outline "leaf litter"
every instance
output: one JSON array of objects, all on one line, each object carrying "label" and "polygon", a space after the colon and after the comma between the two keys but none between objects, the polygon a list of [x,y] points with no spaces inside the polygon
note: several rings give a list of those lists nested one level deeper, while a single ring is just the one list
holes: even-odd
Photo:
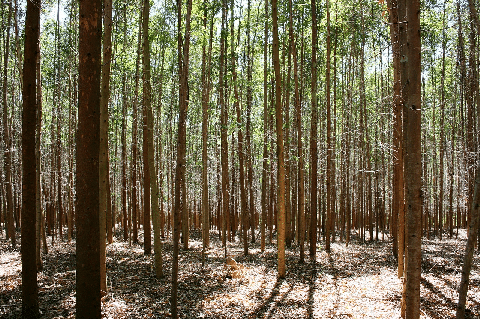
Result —
[{"label": "leaf litter", "polygon": [[[402,282],[397,276],[396,261],[391,252],[391,242],[374,242],[358,243],[358,237],[354,237],[348,246],[340,242],[332,243],[330,255],[326,253],[320,244],[315,263],[306,258],[305,263],[299,263],[299,247],[294,244],[286,252],[287,273],[285,279],[277,278],[277,259],[275,243],[268,245],[263,253],[258,243],[249,243],[249,256],[243,256],[243,245],[238,238],[227,245],[228,259],[224,259],[224,250],[216,232],[212,232],[211,247],[206,251],[205,264],[202,268],[202,248],[200,230],[192,230],[189,250],[180,250],[179,262],[178,313],[181,318],[400,318],[400,307]],[[107,246],[107,280],[108,292],[102,299],[102,317],[107,318],[171,318],[170,308],[172,248],[171,238],[166,238],[164,245],[164,278],[156,280],[153,265],[153,255],[144,256],[141,244],[129,244],[115,239],[113,243]],[[458,238],[422,240],[421,318],[454,318],[466,237],[466,231],[460,230]],[[75,318],[75,243],[57,242],[49,248],[49,254],[43,256],[44,269],[38,273],[39,301],[42,318]],[[0,239],[0,318],[21,318],[21,264],[19,248],[13,250],[3,235]],[[467,318],[480,318],[480,281],[479,256],[476,251],[467,301]]]}]

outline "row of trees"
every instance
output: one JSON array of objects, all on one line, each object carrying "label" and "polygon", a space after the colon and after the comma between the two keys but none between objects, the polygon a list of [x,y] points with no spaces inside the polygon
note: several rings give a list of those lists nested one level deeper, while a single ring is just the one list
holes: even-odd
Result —
[{"label": "row of trees", "polygon": [[[245,255],[249,253],[250,242],[260,241],[262,250],[277,237],[279,277],[285,277],[284,248],[297,245],[302,263],[306,242],[313,261],[317,250],[317,241],[322,235],[328,252],[332,241],[340,240],[348,245],[353,233],[361,241],[393,238],[393,252],[399,259],[399,276],[406,276],[406,317],[419,317],[420,236],[453,236],[455,228],[472,226],[469,208],[474,201],[474,174],[477,156],[478,57],[476,42],[479,32],[475,1],[425,2],[420,10],[418,1],[359,1],[353,5],[344,1],[300,3],[292,1],[202,2],[153,3],[105,2],[90,12],[91,1],[43,3],[44,19],[39,32],[28,28],[29,16],[41,13],[27,9],[24,29],[22,9],[16,1],[1,5],[2,32],[2,155],[3,164],[0,216],[6,235],[15,247],[15,227],[22,227],[22,244],[36,242],[36,259],[23,252],[27,263],[36,260],[36,269],[42,269],[41,248],[47,253],[47,241],[77,239],[77,263],[83,265],[90,247],[99,247],[99,261],[89,259],[85,265],[102,265],[99,290],[106,291],[105,244],[113,241],[114,231],[122,233],[123,239],[137,244],[139,227],[143,227],[145,254],[151,254],[150,215],[153,230],[156,276],[163,277],[162,243],[171,233],[174,242],[173,283],[177,281],[180,233],[184,250],[188,249],[190,229],[202,228],[204,248],[209,246],[210,232],[220,235],[227,256],[227,242],[242,240]],[[99,311],[99,295],[89,294],[83,302],[78,291],[78,311]],[[77,288],[95,277],[77,268]],[[34,105],[34,120],[19,119],[31,113],[18,111],[22,96],[24,108]],[[172,315],[176,315],[176,284],[172,286]],[[25,185],[26,176],[35,176],[35,187]],[[96,18],[87,23],[81,8]],[[94,298],[98,307],[83,307]],[[32,218],[20,220],[22,210]],[[88,85],[94,93],[89,101]]]}]

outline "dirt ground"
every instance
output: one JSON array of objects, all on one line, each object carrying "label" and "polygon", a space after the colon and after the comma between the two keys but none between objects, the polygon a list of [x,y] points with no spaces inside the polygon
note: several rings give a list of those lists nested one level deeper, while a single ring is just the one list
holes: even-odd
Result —
[{"label": "dirt ground", "polygon": [[[228,244],[228,253],[237,263],[233,266],[226,266],[223,249],[216,234],[212,234],[211,249],[207,250],[206,264],[202,269],[201,244],[198,231],[192,231],[190,250],[181,251],[179,261],[179,313],[182,318],[400,318],[401,281],[396,274],[396,262],[391,253],[391,242],[376,242],[359,244],[356,236],[348,247],[339,242],[333,243],[330,256],[324,250],[322,241],[319,246],[315,264],[307,258],[304,264],[299,263],[299,248],[295,245],[287,251],[287,274],[285,279],[279,281],[276,276],[276,245],[267,245],[265,252],[261,253],[258,240],[256,244],[250,244],[250,255],[244,258],[242,245],[239,240]],[[172,247],[167,238],[164,248],[164,278],[160,280],[155,279],[152,267],[153,256],[144,256],[142,245],[132,245],[116,240],[107,249],[107,268],[109,293],[103,298],[102,311],[105,318],[168,318],[170,314],[170,302]],[[422,318],[453,318],[458,297],[457,293],[466,238],[465,231],[460,230],[458,238],[438,240],[423,240],[421,303]],[[39,300],[42,318],[73,318],[75,314],[75,243],[56,242],[44,257],[44,270],[38,274]],[[4,232],[0,237],[0,318],[21,318],[21,266],[19,248],[13,250],[6,241]],[[478,253],[475,253],[467,304],[469,318],[480,318],[480,277]]]}]

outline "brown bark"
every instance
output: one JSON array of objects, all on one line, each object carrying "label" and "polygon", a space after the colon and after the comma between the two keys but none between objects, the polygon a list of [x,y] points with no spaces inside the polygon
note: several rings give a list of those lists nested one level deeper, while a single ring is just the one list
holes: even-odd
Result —
[{"label": "brown bark", "polygon": [[[3,101],[3,128],[4,150],[4,163],[5,179],[6,211],[7,233],[7,239],[10,239],[14,248],[16,245],[16,240],[14,222],[12,185],[13,181],[12,172],[12,146],[11,133],[9,123],[7,93],[7,76],[10,44],[9,46],[10,38],[10,27],[8,27],[5,43],[5,50],[3,72],[3,84],[4,82],[2,93]],[[7,21],[7,26],[11,26],[12,6],[10,2]]]},{"label": "brown bark", "polygon": [[311,120],[310,141],[311,173],[310,196],[310,228],[309,232],[310,240],[310,256],[314,262],[315,261],[316,255],[317,233],[317,194],[318,190],[317,185],[318,171],[317,173],[318,161],[318,156],[317,135],[318,127],[317,90],[317,59],[316,55],[317,49],[317,31],[316,0],[311,0],[312,22],[312,49],[311,72],[312,76],[311,85]]},{"label": "brown bark", "polygon": [[28,0],[25,27],[25,57],[23,69],[23,86],[22,141],[22,160],[23,166],[22,177],[22,194],[21,233],[22,237],[21,244],[22,274],[22,318],[39,318],[36,253],[36,189],[37,185],[36,180],[36,149],[35,144],[37,108],[37,60],[40,53],[38,44],[40,33],[40,6],[36,3]]},{"label": "brown bark", "polygon": [[222,0],[222,25],[221,30],[220,51],[219,82],[220,80],[219,95],[221,107],[220,115],[221,135],[221,157],[222,179],[222,243],[225,248],[225,258],[226,256],[226,220],[229,214],[229,184],[228,161],[228,143],[227,139],[228,121],[228,113],[225,96],[226,95],[225,80],[225,62],[226,30],[226,14],[227,7],[226,0]]},{"label": "brown bark", "polygon": [[268,168],[268,150],[267,146],[268,140],[268,91],[267,83],[268,81],[267,62],[268,57],[267,52],[268,30],[268,0],[265,0],[265,10],[264,35],[263,56],[264,60],[263,91],[263,149],[262,172],[261,200],[262,210],[261,222],[260,226],[261,230],[261,251],[265,251],[266,235],[267,212],[268,206],[268,195],[267,191],[268,179],[267,181],[268,176],[267,172]]},{"label": "brown bark", "polygon": [[[132,214],[131,221],[132,231],[132,235],[131,239],[134,244],[138,242],[138,218],[137,214],[139,205],[137,196],[140,196],[140,191],[137,186],[137,173],[138,167],[137,167],[138,145],[137,147],[138,140],[137,136],[138,124],[138,108],[139,76],[139,67],[141,51],[142,37],[142,26],[139,22],[138,33],[137,56],[135,70],[135,83],[133,107],[132,143],[132,159],[131,170],[132,192],[131,198]],[[142,21],[143,11],[140,11],[140,21]]]},{"label": "brown bark", "polygon": [[285,177],[284,143],[283,124],[283,116],[281,100],[281,79],[280,72],[279,49],[278,27],[277,6],[277,0],[272,0],[273,45],[272,49],[275,80],[275,94],[276,126],[277,148],[277,157],[278,161],[277,178],[278,187],[277,190],[277,217],[277,235],[278,257],[278,278],[285,278],[286,271],[285,260]]},{"label": "brown bark", "polygon": [[326,86],[326,94],[327,128],[326,127],[327,135],[327,172],[326,181],[327,179],[326,188],[326,204],[327,210],[326,217],[325,250],[330,253],[330,238],[332,214],[332,189],[333,185],[332,176],[332,163],[333,159],[332,148],[332,138],[331,104],[330,96],[331,92],[330,74],[331,58],[331,48],[330,25],[330,4],[329,0],[326,0],[327,31],[326,46]]},{"label": "brown bark", "polygon": [[110,69],[112,50],[111,36],[112,30],[112,0],[106,0],[104,3],[104,21],[103,52],[101,88],[100,111],[100,147],[99,170],[99,192],[100,202],[99,211],[100,215],[99,219],[100,231],[100,244],[101,288],[102,294],[106,294],[107,290],[106,261],[106,238],[107,222],[108,218],[107,213],[108,191],[107,191],[109,175],[108,164],[109,157],[108,138],[109,119],[108,112],[108,105],[110,93]]},{"label": "brown bark", "polygon": [[188,76],[189,56],[190,34],[190,24],[192,5],[192,0],[187,0],[187,8],[185,34],[185,42],[182,36],[182,0],[177,0],[177,41],[179,76],[180,83],[179,90],[179,108],[178,131],[177,154],[177,158],[175,178],[175,194],[174,217],[173,252],[172,279],[171,310],[172,318],[178,318],[177,306],[178,280],[178,264],[180,225],[180,213],[185,209],[186,203],[186,195],[184,191],[181,197],[185,182],[186,148],[186,121],[188,105]]},{"label": "brown bark", "polygon": [[[157,172],[155,168],[155,150],[153,132],[153,114],[151,104],[151,88],[150,53],[149,30],[149,14],[150,10],[149,1],[145,0],[143,8],[143,63],[143,89],[144,109],[146,121],[146,128],[144,136],[144,146],[147,150],[147,157],[143,167],[148,168],[148,174],[145,169],[144,174],[149,177],[149,180],[145,179],[144,190],[151,189],[151,197],[145,190],[144,206],[146,207],[151,201],[153,227],[154,231],[154,261],[156,278],[159,279],[163,277],[163,262],[162,253],[163,245],[160,238],[161,234],[159,208],[158,202],[160,193],[157,180]],[[150,237],[150,218],[149,213],[145,208],[144,215],[144,220],[145,236]]]},{"label": "brown bark", "polygon": [[100,107],[101,35],[101,0],[85,0],[80,2],[79,65],[79,101],[76,173],[77,205],[77,227],[76,256],[77,260],[76,293],[76,318],[101,318],[100,274],[99,211],[99,148]]},{"label": "brown bark", "polygon": [[406,253],[405,274],[406,278],[405,293],[406,318],[420,318],[420,291],[421,269],[421,212],[422,202],[421,197],[422,175],[421,136],[421,53],[420,30],[420,0],[406,0],[406,13],[408,26],[407,33],[407,78],[405,82],[405,115],[404,137],[406,148],[405,160],[406,218]]}]

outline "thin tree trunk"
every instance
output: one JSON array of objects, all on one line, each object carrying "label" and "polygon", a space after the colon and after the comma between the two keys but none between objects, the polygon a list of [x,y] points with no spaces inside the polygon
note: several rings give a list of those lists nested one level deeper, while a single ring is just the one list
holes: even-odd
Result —
[{"label": "thin tree trunk", "polygon": [[179,87],[179,109],[178,130],[177,159],[175,181],[175,194],[174,217],[173,252],[172,279],[171,310],[172,318],[178,318],[177,302],[178,284],[178,264],[180,223],[180,213],[185,209],[186,201],[186,195],[184,191],[182,197],[181,195],[183,186],[185,182],[186,148],[186,121],[188,105],[188,78],[189,56],[190,32],[190,22],[192,6],[192,0],[187,0],[187,8],[185,34],[185,43],[183,40],[182,33],[182,0],[177,0],[177,21],[178,27],[177,31],[178,43],[178,61],[180,86]]},{"label": "thin tree trunk", "polygon": [[268,86],[267,88],[268,76],[267,66],[268,60],[267,50],[268,32],[268,0],[264,0],[265,8],[264,37],[263,54],[264,62],[263,91],[263,138],[262,183],[261,203],[262,207],[262,219],[260,227],[261,229],[261,251],[264,252],[266,240],[266,233],[265,229],[267,221],[268,197],[267,188],[268,182],[267,180],[268,176],[267,172],[268,168],[268,147],[267,149],[268,138]]},{"label": "thin tree trunk", "polygon": [[469,225],[469,229],[464,258],[461,275],[460,285],[458,290],[459,296],[456,312],[456,318],[461,319],[465,318],[466,299],[468,291],[470,273],[473,263],[473,255],[477,238],[479,217],[480,197],[480,161],[477,165],[473,200],[471,208],[471,213],[472,219]]},{"label": "thin tree trunk", "polygon": [[[137,141],[138,119],[138,108],[139,76],[139,67],[141,51],[142,37],[142,26],[139,22],[138,36],[137,53],[135,72],[135,83],[133,107],[133,114],[132,137],[132,160],[131,169],[132,191],[132,196],[131,194],[132,202],[132,216],[131,221],[132,231],[133,231],[131,240],[135,243],[139,242],[138,241],[138,219],[137,209],[139,205],[137,195],[140,196],[140,191],[137,186],[137,173],[138,175],[137,167],[138,145],[137,147],[138,139]],[[139,21],[142,21],[143,11],[142,9],[140,12],[140,17]]]},{"label": "thin tree trunk", "polygon": [[228,191],[229,184],[228,161],[228,144],[227,140],[228,122],[228,113],[225,96],[226,95],[225,80],[225,63],[226,29],[226,14],[227,7],[226,0],[222,0],[222,21],[220,47],[220,63],[219,80],[220,82],[219,95],[221,107],[220,121],[221,129],[221,157],[222,179],[222,243],[225,248],[225,259],[226,257],[226,223],[229,207],[229,189]]},{"label": "thin tree trunk", "polygon": [[100,107],[100,148],[99,171],[99,178],[100,182],[99,187],[100,204],[99,208],[100,216],[99,220],[100,230],[100,251],[101,287],[102,295],[106,295],[107,291],[106,260],[106,227],[108,218],[107,213],[108,191],[107,191],[109,175],[108,166],[108,132],[109,126],[108,105],[110,93],[110,69],[112,50],[111,36],[112,30],[112,0],[106,0],[104,3],[104,25],[103,48],[102,77],[102,81]]},{"label": "thin tree trunk", "polygon": [[312,47],[311,70],[312,77],[311,84],[311,120],[310,143],[311,170],[310,201],[310,229],[309,233],[310,237],[310,256],[313,262],[316,260],[317,227],[317,185],[318,171],[317,173],[318,161],[317,130],[318,123],[317,96],[317,59],[316,55],[317,47],[317,31],[316,0],[311,0],[312,30]]},{"label": "thin tree trunk", "polygon": [[37,86],[36,93],[36,124],[35,147],[36,177],[36,259],[37,271],[41,271],[43,267],[41,251],[42,240],[42,225],[43,217],[41,183],[41,134],[42,112],[42,99],[40,57],[41,59],[40,48],[40,41],[37,42],[36,71]]},{"label": "thin tree trunk", "polygon": [[281,79],[280,72],[279,49],[277,6],[277,0],[272,0],[273,45],[272,49],[275,78],[275,98],[276,120],[277,154],[278,159],[277,180],[278,185],[277,192],[277,217],[277,235],[278,257],[278,278],[285,278],[286,271],[285,260],[285,171],[284,148],[283,123],[283,116],[281,98]]},{"label": "thin tree trunk", "polygon": [[3,88],[2,92],[3,98],[3,133],[5,146],[4,147],[4,169],[5,173],[6,207],[7,235],[7,239],[10,238],[13,247],[15,248],[16,244],[16,239],[13,212],[13,202],[12,185],[13,181],[12,174],[12,147],[11,134],[9,125],[8,106],[7,97],[8,65],[10,44],[9,46],[10,38],[10,28],[12,12],[12,6],[10,2],[7,23],[7,33],[6,37],[3,73]]},{"label": "thin tree trunk", "polygon": [[[153,133],[153,114],[151,106],[150,61],[149,25],[149,14],[150,8],[148,0],[145,0],[143,10],[143,75],[144,85],[143,89],[144,107],[146,111],[147,127],[147,143],[148,161],[144,162],[148,165],[150,184],[144,184],[145,189],[151,188],[151,197],[152,217],[154,233],[154,258],[156,279],[163,278],[163,264],[162,253],[163,245],[160,237],[161,233],[160,224],[159,206],[158,202],[159,198],[159,189],[157,181],[157,175],[155,167],[154,156],[155,151]],[[150,229],[149,215],[145,209],[144,227]],[[150,198],[146,197],[143,199],[146,207]],[[144,233],[150,237],[150,231]],[[188,30],[188,22],[187,24],[187,32]],[[148,174],[145,170],[144,174]]]},{"label": "thin tree trunk", "polygon": [[326,203],[327,209],[326,218],[325,249],[329,254],[330,250],[330,238],[332,214],[332,190],[334,181],[332,181],[332,163],[333,159],[332,148],[332,139],[331,137],[332,133],[331,126],[332,128],[331,117],[331,105],[330,96],[331,92],[330,73],[331,49],[330,24],[330,4],[329,0],[326,0],[327,31],[326,46],[326,94],[327,128],[327,172],[326,181],[327,179],[326,188]]}]

